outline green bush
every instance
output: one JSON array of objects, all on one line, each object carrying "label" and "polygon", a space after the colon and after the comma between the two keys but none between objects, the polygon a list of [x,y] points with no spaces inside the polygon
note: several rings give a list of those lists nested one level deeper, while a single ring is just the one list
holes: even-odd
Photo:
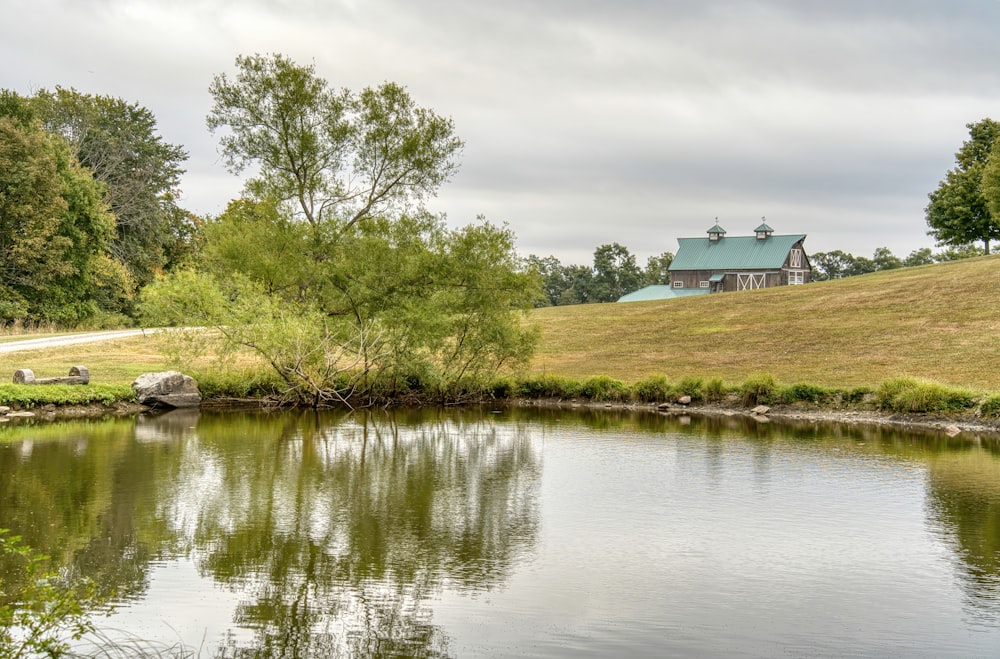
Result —
[{"label": "green bush", "polygon": [[709,402],[716,403],[724,400],[727,390],[721,378],[712,378],[705,382],[702,388],[704,399]]},{"label": "green bush", "polygon": [[903,378],[885,381],[875,392],[876,403],[880,409],[900,413],[916,413],[962,411],[974,408],[976,404],[976,395],[970,391],[949,388],[935,383],[924,382]]},{"label": "green bush", "polygon": [[980,406],[980,412],[983,417],[994,418],[1000,417],[1000,395],[994,395],[985,399]]},{"label": "green bush", "polygon": [[857,387],[848,390],[844,390],[839,392],[841,403],[849,405],[855,405],[864,402],[866,398],[874,393],[874,390],[869,387]]},{"label": "green bush", "polygon": [[753,407],[763,404],[770,404],[774,402],[777,388],[774,378],[768,374],[754,374],[749,377],[740,386],[739,391],[741,404],[747,407]]},{"label": "green bush", "polygon": [[191,375],[197,382],[202,396],[206,398],[247,398],[275,396],[285,388],[278,375],[272,371],[261,369],[251,370],[226,369],[214,371],[195,372]]},{"label": "green bush", "polygon": [[525,378],[518,383],[518,395],[522,397],[532,399],[555,398],[571,398],[577,395],[578,385],[571,380],[555,376],[544,375],[540,376]]},{"label": "green bush", "polygon": [[807,402],[816,404],[829,399],[831,395],[829,391],[819,386],[803,383],[796,383],[781,390],[778,397],[782,401],[787,403],[802,402]]},{"label": "green bush", "polygon": [[630,389],[626,385],[619,381],[606,376],[595,376],[588,379],[581,383],[578,392],[579,396],[595,401],[613,401],[618,402],[630,400]]},{"label": "green bush", "polygon": [[495,399],[506,399],[516,396],[518,389],[518,385],[513,378],[497,378],[490,383],[486,388],[486,393],[491,397]]},{"label": "green bush", "polygon": [[701,400],[703,396],[702,393],[702,387],[703,383],[702,379],[688,376],[680,380],[674,388],[677,397],[688,396],[694,401]]},{"label": "green bush", "polygon": [[638,381],[633,385],[632,390],[634,397],[641,402],[652,403],[664,402],[668,400],[671,394],[672,390],[668,380],[664,375],[657,375],[648,377]]}]

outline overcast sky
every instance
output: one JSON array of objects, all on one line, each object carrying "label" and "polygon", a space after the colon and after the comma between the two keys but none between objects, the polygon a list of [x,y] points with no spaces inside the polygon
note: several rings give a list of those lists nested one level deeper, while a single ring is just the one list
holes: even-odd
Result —
[{"label": "overcast sky", "polygon": [[749,235],[764,216],[777,233],[806,233],[808,253],[838,249],[866,256],[884,245],[901,257],[920,247],[931,247],[923,212],[928,196],[954,162],[954,154],[968,134],[965,124],[1000,114],[1000,0],[617,0],[484,1],[455,0],[0,0],[0,86],[24,94],[57,85],[138,102],[155,113],[162,138],[189,150],[182,205],[197,214],[218,214],[243,184],[225,171],[205,122],[212,76],[234,72],[236,55],[279,52],[315,69],[334,86],[357,90],[389,80],[405,85],[417,102],[453,119],[465,146],[460,172],[430,205],[458,226],[480,215],[511,225],[522,254],[555,255],[565,263],[590,263],[595,247],[615,241],[627,246],[643,266],[648,256],[677,249],[676,237],[701,236],[716,220],[732,235]]}]

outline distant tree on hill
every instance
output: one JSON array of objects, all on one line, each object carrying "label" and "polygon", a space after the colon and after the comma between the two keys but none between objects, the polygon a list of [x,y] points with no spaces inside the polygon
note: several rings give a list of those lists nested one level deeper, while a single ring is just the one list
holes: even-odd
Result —
[{"label": "distant tree on hill", "polygon": [[930,228],[929,234],[935,238],[938,244],[957,247],[981,241],[985,255],[990,253],[990,241],[1000,240],[1000,215],[992,211],[988,196],[993,194],[994,207],[1000,206],[1000,176],[997,170],[997,165],[989,166],[995,144],[1000,136],[1000,122],[987,118],[975,123],[968,124],[970,139],[964,142],[960,150],[955,154],[956,166],[947,172],[945,179],[941,181],[937,189],[928,195],[930,201],[925,210],[927,223]]},{"label": "distant tree on hill", "polygon": [[903,266],[908,267],[931,264],[935,262],[931,249],[926,247],[912,251],[903,261]]},{"label": "distant tree on hill", "polygon": [[593,302],[614,302],[624,295],[642,287],[643,281],[643,273],[639,268],[634,257],[626,247],[618,243],[604,244],[597,248],[594,253]]},{"label": "distant tree on hill", "polygon": [[644,273],[644,285],[648,286],[655,285],[665,285],[670,283],[670,277],[669,268],[674,258],[674,254],[668,251],[656,256],[652,256],[647,259],[647,264]]}]

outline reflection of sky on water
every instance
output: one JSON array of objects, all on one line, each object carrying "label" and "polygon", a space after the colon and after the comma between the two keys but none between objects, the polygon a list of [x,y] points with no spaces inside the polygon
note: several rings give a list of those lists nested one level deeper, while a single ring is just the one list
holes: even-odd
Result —
[{"label": "reflection of sky on water", "polygon": [[205,575],[200,574],[196,562],[187,557],[181,556],[158,562],[150,567],[149,588],[142,599],[118,604],[110,617],[99,621],[102,629],[106,629],[109,636],[124,643],[138,639],[149,641],[156,647],[166,647],[180,642],[189,647],[213,648],[230,637],[247,642],[252,640],[252,632],[235,628],[232,624],[241,596],[225,587],[207,587]]}]

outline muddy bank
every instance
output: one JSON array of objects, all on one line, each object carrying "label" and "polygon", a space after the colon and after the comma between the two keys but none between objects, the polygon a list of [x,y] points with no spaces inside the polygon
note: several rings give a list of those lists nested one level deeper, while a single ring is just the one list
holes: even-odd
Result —
[{"label": "muddy bank", "polygon": [[769,406],[765,414],[757,414],[743,406],[693,403],[686,405],[671,403],[621,403],[558,399],[542,399],[538,400],[512,400],[505,403],[520,407],[542,407],[564,409],[599,409],[640,411],[671,416],[716,416],[752,418],[762,423],[781,420],[841,423],[851,425],[876,425],[915,430],[937,430],[953,436],[963,433],[988,434],[1000,439],[1000,419],[989,419],[968,415],[901,414],[881,412],[873,409],[828,409],[796,405],[781,405]]}]

